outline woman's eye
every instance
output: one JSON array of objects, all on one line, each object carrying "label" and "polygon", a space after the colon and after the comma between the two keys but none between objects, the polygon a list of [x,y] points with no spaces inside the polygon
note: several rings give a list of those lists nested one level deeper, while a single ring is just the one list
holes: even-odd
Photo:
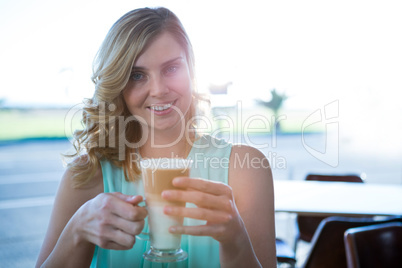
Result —
[{"label": "woman's eye", "polygon": [[165,73],[167,74],[171,74],[175,73],[178,69],[178,66],[170,66],[166,68]]},{"label": "woman's eye", "polygon": [[142,73],[136,72],[131,75],[131,79],[135,81],[139,81],[143,79],[144,77],[144,75]]}]

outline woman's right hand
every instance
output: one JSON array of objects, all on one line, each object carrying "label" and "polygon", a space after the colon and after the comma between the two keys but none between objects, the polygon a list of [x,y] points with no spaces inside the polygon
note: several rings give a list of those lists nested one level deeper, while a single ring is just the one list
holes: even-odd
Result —
[{"label": "woman's right hand", "polygon": [[72,220],[77,221],[75,235],[79,242],[87,241],[106,249],[123,250],[132,249],[136,239],[135,236],[142,232],[144,225],[144,220],[147,215],[147,210],[143,207],[137,206],[143,200],[142,196],[135,196],[125,195],[121,193],[115,192],[113,193],[102,193],[85,203],[75,214]]}]

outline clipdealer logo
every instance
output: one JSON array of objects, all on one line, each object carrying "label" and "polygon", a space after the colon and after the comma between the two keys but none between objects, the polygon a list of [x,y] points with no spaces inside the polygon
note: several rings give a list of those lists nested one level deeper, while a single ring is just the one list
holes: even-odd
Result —
[{"label": "clipdealer logo", "polygon": [[[301,129],[301,142],[304,149],[315,158],[330,166],[335,167],[339,166],[339,101],[336,100],[313,112],[302,122]],[[254,115],[243,122],[241,101],[238,101],[236,108],[236,113],[235,118],[227,116],[223,118],[219,116],[212,118],[213,119],[203,116],[196,116],[189,121],[185,127],[189,127],[193,120],[203,122],[206,126],[200,130],[212,130],[212,136],[228,133],[229,138],[236,138],[234,125],[240,125],[243,131],[243,136],[245,143],[258,149],[277,148],[277,135],[276,130],[273,126],[279,121],[286,120],[286,115],[282,115],[277,118],[273,117],[267,118],[262,115]],[[147,136],[145,134],[140,141],[134,144],[129,142],[124,135],[126,126],[131,120],[136,120],[146,126],[147,122],[142,117],[133,116],[126,118],[122,116],[105,116],[105,104],[100,104],[99,116],[105,120],[118,120],[118,129],[113,129],[108,137],[104,135],[100,135],[98,141],[93,141],[88,147],[97,146],[104,147],[107,138],[110,145],[118,147],[119,153],[119,159],[124,159],[125,155],[126,147],[135,148],[144,143]],[[82,115],[84,104],[77,104],[70,109],[66,115],[65,120],[65,133],[72,144],[74,141],[73,135],[74,131],[73,121],[77,122]],[[310,145],[306,142],[309,127],[317,124],[324,125],[325,144],[324,148],[317,148]],[[271,146],[267,142],[257,143],[250,140],[249,131],[255,130],[252,126],[253,121],[258,121],[264,125],[263,129],[271,133]],[[266,156],[275,167],[282,169],[287,167],[285,158],[270,150]],[[217,120],[224,120],[228,126],[217,130],[213,130],[212,123]],[[163,145],[157,145],[154,136],[151,130],[150,136],[152,144],[156,148],[167,146],[171,146],[173,144]],[[212,147],[219,148],[226,145],[215,144],[213,141]],[[176,112],[184,119],[184,116],[179,109],[175,107]],[[115,137],[117,135],[121,136],[117,143]],[[183,130],[182,134],[189,138]],[[109,105],[108,110],[114,108]],[[197,145],[201,147],[211,145]],[[149,131],[147,127],[144,129]]]},{"label": "clipdealer logo", "polygon": [[[306,151],[311,154],[315,158],[332,167],[337,167],[339,164],[339,101],[337,100],[326,105],[322,108],[317,110],[312,113],[303,121],[301,129],[301,136],[302,144]],[[307,144],[304,136],[306,128],[310,126],[316,124],[321,124],[325,125],[325,148],[321,150],[314,148]]]}]

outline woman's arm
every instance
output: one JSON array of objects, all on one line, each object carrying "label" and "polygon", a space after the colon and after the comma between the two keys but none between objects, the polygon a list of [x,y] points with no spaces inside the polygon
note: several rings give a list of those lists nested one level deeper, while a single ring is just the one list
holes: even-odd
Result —
[{"label": "woman's arm", "polygon": [[262,267],[276,267],[275,223],[273,181],[271,169],[269,162],[261,152],[254,148],[247,146],[242,146],[233,146],[230,162],[229,177],[229,184],[232,188],[237,208],[243,221],[252,244],[252,248]]},{"label": "woman's arm", "polygon": [[56,197],[47,233],[37,262],[36,267],[88,267],[91,262],[95,245],[105,248],[112,249],[131,249],[135,242],[135,235],[140,233],[144,225],[144,219],[147,214],[145,208],[134,206],[143,200],[141,196],[129,196],[118,193],[103,193],[103,182],[100,168],[88,187],[78,189],[73,187],[71,173],[67,171],[62,180]]},{"label": "woman's arm", "polygon": [[274,201],[272,176],[268,161],[258,150],[247,146],[234,146],[230,157],[229,178],[229,185],[205,180],[183,177],[173,179],[173,185],[184,190],[169,190],[162,193],[163,199],[188,202],[196,204],[197,208],[180,208],[167,206],[164,211],[166,214],[193,218],[207,221],[207,225],[195,226],[173,226],[169,230],[173,233],[212,237],[220,243],[220,261],[222,267],[276,267],[275,229],[274,212]]},{"label": "woman's arm", "polygon": [[[77,267],[86,265],[88,267],[94,250],[94,246],[90,244],[82,244],[77,251],[77,257],[71,258],[72,252],[78,245],[75,245],[75,237],[73,227],[74,223],[70,223],[69,227],[65,227],[72,217],[83,204],[103,191],[102,175],[100,169],[99,169],[91,183],[91,185],[83,189],[77,189],[73,187],[72,175],[70,171],[67,170],[62,179],[57,192],[47,231],[37,262],[36,267],[40,267],[47,260],[45,267],[48,266],[52,266],[51,263],[55,264],[56,260],[62,263],[63,257],[73,259],[81,262],[81,266],[76,262]],[[57,258],[56,253],[54,253],[50,256],[62,234],[63,233],[62,239],[60,239],[59,247],[60,251],[64,251]]]}]

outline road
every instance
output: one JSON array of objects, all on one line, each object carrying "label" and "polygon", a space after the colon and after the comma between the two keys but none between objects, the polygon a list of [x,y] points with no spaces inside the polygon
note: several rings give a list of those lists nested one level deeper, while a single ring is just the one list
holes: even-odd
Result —
[{"label": "road", "polygon": [[65,140],[54,141],[37,141],[13,143],[6,145],[0,146],[0,267],[34,267],[36,260],[47,226],[52,207],[54,196],[64,169],[61,160],[60,152],[65,152],[70,146],[69,142]]},{"label": "road", "polygon": [[[72,147],[68,140],[33,140],[0,145],[0,267],[26,268],[34,266],[46,231],[54,197],[64,170],[60,155]],[[358,173],[365,172],[367,183],[401,183],[402,171],[400,157],[384,157],[376,155],[358,154],[349,150],[347,146],[343,146],[339,153],[339,164],[335,167],[328,165],[306,150],[306,145],[302,143],[300,135],[278,135],[275,140],[265,136],[257,136],[247,141],[253,145],[270,144],[265,148],[261,149],[269,159],[271,163],[275,179],[303,179],[308,172],[336,173]],[[311,135],[307,138],[310,146],[318,148],[324,144],[320,135]],[[277,236],[282,237],[289,235],[290,224],[277,224]],[[277,216],[277,222],[282,220],[281,215]]]}]

